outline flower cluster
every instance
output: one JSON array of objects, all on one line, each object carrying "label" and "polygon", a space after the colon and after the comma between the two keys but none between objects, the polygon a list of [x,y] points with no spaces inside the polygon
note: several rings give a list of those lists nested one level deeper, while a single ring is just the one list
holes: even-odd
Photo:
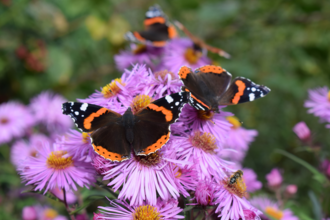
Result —
[{"label": "flower cluster", "polygon": [[[259,133],[255,130],[243,128],[237,118],[232,113],[222,110],[227,106],[219,106],[220,112],[198,110],[187,104],[182,109],[180,117],[171,127],[170,140],[159,150],[146,156],[136,154],[132,151],[129,159],[122,162],[114,162],[106,159],[95,153],[91,144],[90,134],[69,129],[72,124],[69,117],[61,115],[61,104],[66,101],[60,96],[45,92],[32,99],[29,109],[17,103],[7,103],[0,107],[0,126],[8,126],[8,134],[4,135],[3,142],[7,142],[13,137],[22,137],[28,126],[36,125],[40,131],[38,134],[31,132],[28,139],[24,139],[14,142],[12,149],[12,161],[25,183],[44,193],[52,193],[67,205],[66,194],[71,191],[77,191],[79,187],[89,187],[97,183],[100,176],[108,189],[118,194],[118,199],[110,202],[110,207],[99,207],[99,213],[94,214],[94,219],[182,219],[182,198],[186,198],[184,203],[193,206],[200,206],[205,212],[225,220],[249,220],[256,219],[263,213],[249,202],[249,194],[261,188],[262,184],[257,179],[256,175],[252,169],[242,168],[242,163],[250,144]],[[198,68],[212,62],[200,48],[196,49],[195,43],[187,38],[174,38],[161,47],[146,45],[131,44],[129,50],[120,52],[114,59],[118,68],[122,73],[121,77],[113,80],[88,97],[77,101],[102,106],[122,115],[130,107],[134,114],[156,100],[165,96],[180,92],[183,85],[178,75],[179,68],[184,65],[193,68]],[[17,117],[31,118],[31,123],[19,125]],[[18,112],[16,117],[10,118],[8,107]],[[24,211],[32,212],[32,207]],[[41,107],[47,105],[47,109]]]},{"label": "flower cluster", "polygon": [[[130,219],[132,215],[137,216],[148,215],[162,217],[166,219],[178,219],[183,217],[179,214],[182,210],[177,206],[180,195],[187,198],[193,196],[192,205],[215,207],[213,212],[225,219],[252,219],[246,217],[248,212],[251,216],[257,216],[262,213],[252,206],[246,198],[247,191],[251,192],[261,187],[261,183],[257,181],[253,170],[245,177],[238,177],[236,182],[232,183],[235,164],[220,157],[226,150],[247,150],[248,145],[256,134],[255,130],[246,136],[244,132],[233,135],[234,139],[240,138],[239,144],[226,144],[233,126],[229,119],[234,114],[223,111],[219,113],[211,111],[199,111],[187,104],[183,108],[179,120],[171,126],[171,134],[170,141],[158,151],[147,156],[136,155],[132,152],[130,158],[122,162],[112,162],[103,158],[91,150],[89,134],[71,131],[56,142],[56,152],[67,152],[66,161],[63,160],[63,166],[74,160],[92,164],[99,175],[101,175],[104,181],[108,181],[108,187],[118,193],[118,201],[111,201],[110,207],[100,207],[101,213],[95,214],[94,219]],[[166,95],[179,92],[182,85],[178,75],[166,69],[160,70],[154,72],[145,65],[137,64],[130,70],[125,70],[122,77],[114,80],[85,99],[78,100],[103,106],[121,114],[130,106],[134,114],[145,107],[153,101]],[[246,177],[248,181],[249,191],[244,181]],[[38,188],[47,188],[45,184]],[[79,169],[86,169],[82,165]],[[143,219],[141,216],[135,219]]]}]

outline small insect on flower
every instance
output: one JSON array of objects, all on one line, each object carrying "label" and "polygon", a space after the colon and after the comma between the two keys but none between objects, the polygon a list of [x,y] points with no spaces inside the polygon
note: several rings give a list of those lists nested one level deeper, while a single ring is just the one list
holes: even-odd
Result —
[{"label": "small insect on flower", "polygon": [[237,171],[233,174],[230,176],[230,179],[229,184],[232,184],[230,185],[237,183],[239,178],[242,178],[243,174],[243,171],[239,170]]}]

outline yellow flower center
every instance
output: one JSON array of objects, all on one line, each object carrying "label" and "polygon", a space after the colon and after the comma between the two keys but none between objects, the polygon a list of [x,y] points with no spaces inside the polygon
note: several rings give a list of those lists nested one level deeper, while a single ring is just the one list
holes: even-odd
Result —
[{"label": "yellow flower center", "polygon": [[214,114],[214,112],[210,111],[197,110],[197,114],[199,119],[206,120],[210,120],[211,122]]},{"label": "yellow flower center", "polygon": [[205,152],[207,153],[214,154],[216,149],[218,148],[216,144],[216,140],[214,136],[212,134],[208,133],[203,133],[199,131],[196,131],[189,139],[191,143],[193,146],[201,149]]},{"label": "yellow flower center", "polygon": [[6,118],[1,118],[0,120],[0,124],[6,124],[10,121]]},{"label": "yellow flower center", "polygon": [[246,196],[246,185],[243,178],[243,172],[239,170],[233,174],[227,179],[223,181],[223,184],[224,186],[229,192],[238,196],[241,198],[245,196]]},{"label": "yellow flower center", "polygon": [[64,169],[73,165],[73,162],[72,157],[62,157],[68,153],[65,151],[54,151],[56,152],[51,152],[47,159],[47,164],[49,168],[58,169],[56,170],[63,169]]},{"label": "yellow flower center", "polygon": [[282,219],[284,215],[282,211],[275,209],[277,208],[271,207],[269,207],[269,206],[265,208],[265,213],[271,217],[277,220],[278,220]]},{"label": "yellow flower center", "polygon": [[58,216],[58,215],[57,211],[53,210],[54,209],[47,208],[44,212],[44,217],[47,219],[53,219]]},{"label": "yellow flower center", "polygon": [[102,88],[102,91],[101,91],[104,97],[105,98],[109,98],[115,95],[121,90],[119,86],[117,85],[119,84],[123,86],[125,86],[125,83],[122,83],[122,80],[119,78],[118,78],[114,80],[113,81]]},{"label": "yellow flower center", "polygon": [[162,217],[160,213],[158,212],[157,208],[150,205],[143,205],[145,206],[140,206],[136,208],[134,213],[132,215],[134,220],[160,220]]},{"label": "yellow flower center", "polygon": [[329,103],[330,101],[330,90],[327,95],[328,99]]},{"label": "yellow flower center", "polygon": [[158,79],[159,75],[163,81],[168,74],[171,75],[172,80],[173,79],[175,78],[175,74],[173,72],[166,70],[161,70],[163,71],[158,71],[154,73],[156,79]]},{"label": "yellow flower center", "polygon": [[199,51],[197,51],[192,48],[187,48],[187,49],[184,55],[185,59],[191,64],[196,64],[202,55],[203,54]]},{"label": "yellow flower center", "polygon": [[147,95],[139,95],[135,97],[132,102],[131,107],[133,114],[137,113],[140,110],[144,108],[149,105],[153,100],[154,102],[153,98]]},{"label": "yellow flower center", "polygon": [[159,151],[156,152],[151,154],[150,154],[146,156],[139,155],[135,155],[135,157],[136,161],[137,161],[141,164],[146,166],[149,167],[156,165],[161,161],[161,155]]},{"label": "yellow flower center", "polygon": [[233,116],[228,116],[226,119],[234,126],[231,128],[236,129],[238,128],[241,127],[241,123],[237,117]]},{"label": "yellow flower center", "polygon": [[139,45],[138,44],[137,48],[132,51],[133,54],[135,55],[140,54],[146,52],[147,48],[146,45],[141,45],[143,44]]},{"label": "yellow flower center", "polygon": [[84,132],[82,132],[82,139],[83,143],[88,143],[89,135],[88,133]]}]

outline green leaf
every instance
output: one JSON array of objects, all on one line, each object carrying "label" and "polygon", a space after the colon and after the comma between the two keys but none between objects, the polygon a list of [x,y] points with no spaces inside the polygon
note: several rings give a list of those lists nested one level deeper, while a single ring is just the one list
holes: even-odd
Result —
[{"label": "green leaf", "polygon": [[83,205],[80,206],[70,213],[70,215],[73,215],[79,212],[87,207],[91,204],[99,200],[102,200],[106,198],[102,195],[93,195],[91,196],[90,196],[84,200]]},{"label": "green leaf", "polygon": [[196,206],[193,205],[188,205],[190,206],[186,206],[183,210],[182,212],[187,212],[191,210]]},{"label": "green leaf", "polygon": [[313,179],[314,179],[322,184],[326,183],[328,181],[326,177],[315,168],[309,164],[305,161],[297,157],[296,156],[285,151],[280,149],[276,149],[277,152],[285,156],[298,163],[307,169],[314,174]]},{"label": "green leaf", "polygon": [[316,194],[312,191],[309,191],[308,194],[312,203],[314,215],[316,220],[322,220],[322,211],[321,206],[315,195]]}]

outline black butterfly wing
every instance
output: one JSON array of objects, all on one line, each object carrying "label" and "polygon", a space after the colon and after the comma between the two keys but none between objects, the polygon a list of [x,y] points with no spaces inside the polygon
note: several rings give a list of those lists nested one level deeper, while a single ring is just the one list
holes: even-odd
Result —
[{"label": "black butterfly wing", "polygon": [[188,99],[189,93],[185,92],[180,92],[170,95],[166,96],[151,103],[147,107],[140,111],[135,115],[134,136],[133,147],[135,154],[140,155],[147,155],[155,152],[165,145],[169,139],[170,135],[170,125],[178,119],[181,112],[182,107],[187,103]]},{"label": "black butterfly wing", "polygon": [[76,102],[67,102],[62,105],[63,114],[69,115],[74,121],[77,127],[81,130],[85,132],[94,132],[91,134],[92,144],[95,152],[101,156],[107,159],[114,161],[122,161],[128,159],[130,154],[130,146],[126,139],[126,133],[125,128],[121,125],[120,121],[122,116],[121,115],[106,108],[92,104]]},{"label": "black butterfly wing", "polygon": [[189,67],[181,67],[179,74],[180,77],[185,86],[186,91],[191,91],[191,98],[189,102],[192,106],[199,110],[218,110],[218,99],[227,89],[230,83],[231,79],[231,74],[225,70],[218,66],[208,65],[197,69],[193,73]]},{"label": "black butterfly wing", "polygon": [[96,105],[86,103],[74,102],[67,102],[62,104],[62,110],[63,114],[68,115],[72,118],[76,125],[81,131],[86,132],[90,132],[104,126],[108,123],[117,120],[121,115],[115,112],[103,107]]},{"label": "black butterfly wing", "polygon": [[95,152],[104,158],[112,161],[116,161],[120,162],[129,159],[131,151],[130,145],[126,138],[126,128],[121,124],[119,120],[117,122],[111,123],[106,126],[100,128],[95,131],[91,134],[92,145]]},{"label": "black butterfly wing", "polygon": [[220,97],[219,101],[219,105],[230,105],[242,103],[252,101],[256,99],[260,98],[266,95],[271,91],[268,87],[261,85],[256,84],[250,80],[243,77],[238,77],[233,80],[233,81],[227,91]]}]

